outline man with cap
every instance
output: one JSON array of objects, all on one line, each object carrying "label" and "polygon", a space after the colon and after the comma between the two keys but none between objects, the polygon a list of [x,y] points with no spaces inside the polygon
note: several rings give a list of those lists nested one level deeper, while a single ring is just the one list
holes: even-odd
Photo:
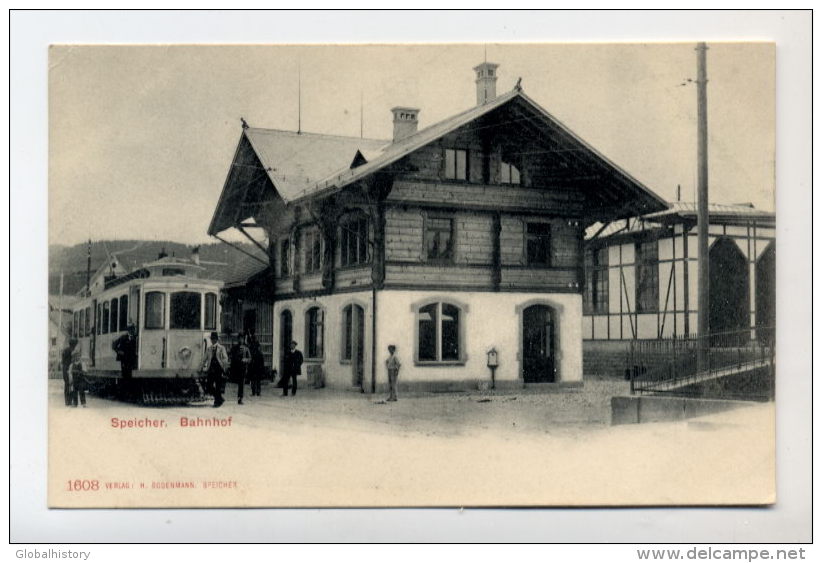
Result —
[{"label": "man with cap", "polygon": [[71,372],[73,365],[73,361],[74,351],[78,341],[76,338],[69,338],[67,345],[62,351],[61,364],[64,383],[64,397],[66,406],[71,406],[72,404],[73,393],[71,376]]},{"label": "man with cap", "polygon": [[133,370],[137,367],[137,350],[136,329],[133,323],[129,323],[126,334],[119,337],[112,344],[112,348],[116,354],[116,360],[120,362],[121,366],[121,377],[124,379],[131,379]]},{"label": "man with cap", "polygon": [[215,331],[210,334],[211,345],[206,350],[202,371],[207,372],[207,385],[212,392],[215,400],[213,405],[216,409],[223,404],[224,400],[222,395],[225,383],[224,376],[229,365],[228,355],[225,349],[219,342],[219,334]]}]

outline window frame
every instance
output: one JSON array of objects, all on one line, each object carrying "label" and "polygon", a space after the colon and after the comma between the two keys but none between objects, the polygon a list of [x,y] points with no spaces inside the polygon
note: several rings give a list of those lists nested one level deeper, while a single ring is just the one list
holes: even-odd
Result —
[{"label": "window frame", "polygon": [[[349,301],[340,308],[340,321],[341,325],[340,336],[340,363],[343,365],[351,365],[353,357],[353,321],[356,308],[359,308],[362,312],[363,350],[362,357],[364,358],[366,353],[367,335],[366,327],[367,309],[365,305],[359,301]],[[350,315],[350,324],[348,315]]]},{"label": "window frame", "polygon": [[[523,220],[524,258],[524,262],[528,267],[541,268],[551,268],[553,263],[553,227],[551,223],[547,221],[535,221]],[[532,262],[529,250],[529,242],[533,240],[541,240],[547,238],[547,260],[544,262]],[[529,226],[538,225],[547,227],[547,234],[533,234],[529,233]]]},{"label": "window frame", "polygon": [[[442,179],[455,182],[470,182],[470,149],[463,147],[443,147],[442,160]],[[464,177],[459,177],[459,153],[464,153],[464,164],[462,172]],[[453,171],[449,170],[448,161],[448,157],[449,151],[454,153],[453,163],[454,163]],[[449,174],[453,172],[453,176]]]},{"label": "window frame", "polygon": [[118,332],[119,324],[119,297],[115,297],[110,300],[110,314],[109,321],[110,327],[109,332],[114,333]]},{"label": "window frame", "polygon": [[[501,160],[500,163],[499,170],[498,183],[501,185],[522,185],[522,174],[519,166],[509,162]],[[504,177],[503,171],[507,169],[508,171],[508,181],[504,180],[503,175]],[[513,172],[516,171],[517,181],[513,181]]]},{"label": "window frame", "polygon": [[128,294],[120,295],[119,302],[119,331],[126,331],[128,328],[128,324],[129,298]]},{"label": "window frame", "polygon": [[[166,293],[161,291],[147,291],[144,296],[143,303],[143,327],[147,330],[164,330],[166,323],[166,314],[167,304]],[[160,305],[161,303],[161,316],[160,314],[161,321],[159,326],[149,325],[149,319],[148,308],[151,296],[156,295],[154,294],[161,296]]]},{"label": "window frame", "polygon": [[102,334],[104,335],[109,333],[110,323],[110,302],[111,301],[107,300],[102,303],[102,323],[101,321],[102,329]]},{"label": "window frame", "polygon": [[91,336],[92,331],[91,314],[91,307],[87,306],[85,309],[85,317],[84,332],[84,336]]},{"label": "window frame", "polygon": [[[203,331],[203,297],[201,292],[184,289],[170,292],[168,298],[168,322],[169,330],[184,330]],[[175,326],[174,309],[174,300],[177,295],[183,295],[196,296],[197,309],[196,320],[196,326]],[[192,303],[195,301],[192,298]]]},{"label": "window frame", "polygon": [[[412,344],[414,361],[415,366],[423,367],[454,366],[464,366],[468,360],[466,341],[466,326],[469,309],[468,305],[448,297],[444,296],[432,298],[413,304],[411,308],[414,315],[414,340]],[[420,340],[421,336],[420,325],[420,318],[421,310],[436,304],[437,317],[435,329],[436,359],[420,359]],[[457,309],[457,359],[443,359],[443,317],[442,313],[444,305]]]},{"label": "window frame", "polygon": [[[325,309],[321,306],[316,304],[305,310],[303,317],[304,321],[304,340],[305,344],[304,351],[304,356],[306,361],[323,361],[325,356],[325,336],[324,332],[326,315]],[[317,328],[315,334],[319,336],[319,343],[313,342],[311,337],[312,325],[311,319],[309,318],[314,310],[318,313],[318,321],[316,321]],[[316,349],[313,352],[312,354],[312,347]]]},{"label": "window frame", "polygon": [[658,239],[637,242],[635,246],[635,309],[637,314],[654,313],[659,313],[659,254]]},{"label": "window frame", "polygon": [[[203,317],[203,330],[208,331],[217,330],[218,309],[217,305],[218,301],[218,297],[216,293],[212,292],[205,292],[203,295],[203,309],[202,313]],[[209,297],[213,298],[213,304],[212,323],[208,323],[209,309],[210,311],[209,302]]]},{"label": "window frame", "polygon": [[291,241],[289,237],[280,239],[279,246],[279,276],[282,278],[288,278],[291,274],[292,268],[290,262]]},{"label": "window frame", "polygon": [[[585,287],[583,295],[583,314],[598,315],[608,314],[610,293],[609,286],[610,277],[609,256],[609,246],[603,246],[598,248],[586,250],[585,263]],[[604,264],[602,259],[604,256]]]},{"label": "window frame", "polygon": [[[422,257],[424,262],[430,264],[454,264],[456,259],[456,218],[454,214],[433,213],[424,215],[423,230],[423,240]],[[445,229],[435,228],[432,225],[434,221],[448,220],[450,224],[449,240],[450,244],[450,256],[441,256],[431,257],[429,253],[429,248],[428,244],[429,236],[428,231],[445,232]]]},{"label": "window frame", "polygon": [[[356,214],[345,219],[341,222],[339,230],[339,256],[341,268],[351,268],[360,267],[371,263],[371,254],[369,245],[370,223],[367,216],[363,214]],[[356,259],[352,261],[348,253],[350,243],[352,236],[354,240],[354,248],[356,255]],[[356,232],[350,228],[356,225]]]},{"label": "window frame", "polygon": [[321,230],[316,225],[303,228],[300,238],[301,265],[302,273],[307,275],[311,275],[321,273],[323,268],[323,238]]}]

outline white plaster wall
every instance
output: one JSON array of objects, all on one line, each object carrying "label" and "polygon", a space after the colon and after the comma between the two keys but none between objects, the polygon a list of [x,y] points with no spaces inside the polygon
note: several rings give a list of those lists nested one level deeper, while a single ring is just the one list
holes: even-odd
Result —
[{"label": "white plaster wall", "polygon": [[[274,339],[274,364],[278,371],[281,356],[280,343],[280,314],[286,308],[291,310],[293,319],[293,339],[298,342],[298,348],[306,357],[300,384],[306,384],[307,366],[313,363],[322,363],[326,379],[326,386],[335,388],[348,389],[352,388],[352,368],[350,364],[341,362],[342,339],[343,308],[352,303],[360,305],[364,310],[365,333],[364,354],[364,382],[366,389],[370,389],[371,373],[371,334],[372,311],[371,303],[372,295],[370,291],[363,291],[308,298],[290,299],[275,302],[274,307],[273,331]],[[317,304],[325,309],[324,344],[324,352],[322,361],[309,360],[307,356],[305,337],[305,312]]]},{"label": "white plaster wall", "polygon": [[642,339],[656,339],[658,335],[657,332],[657,313],[651,314],[638,314],[635,319],[637,331],[637,338]]},{"label": "white plaster wall", "polygon": [[[499,355],[499,366],[496,372],[497,381],[521,381],[519,354],[521,319],[516,307],[535,301],[554,307],[557,315],[559,342],[555,350],[558,364],[557,381],[582,381],[582,300],[580,294],[550,294],[382,290],[377,297],[377,384],[386,383],[387,379],[383,363],[387,355],[387,345],[397,345],[397,353],[402,364],[400,378],[405,381],[488,380],[491,376],[486,364],[486,352],[494,346]],[[416,318],[413,305],[430,297],[467,305],[468,309],[462,319],[465,331],[464,342],[467,358],[463,366],[416,366],[414,360]]]}]

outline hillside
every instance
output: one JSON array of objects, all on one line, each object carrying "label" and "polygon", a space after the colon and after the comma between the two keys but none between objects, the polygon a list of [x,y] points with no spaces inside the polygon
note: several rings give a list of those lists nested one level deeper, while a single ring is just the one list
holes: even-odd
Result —
[{"label": "hillside", "polygon": [[[92,241],[91,250],[91,270],[93,274],[107,260],[109,255],[117,256],[123,266],[131,270],[138,268],[143,264],[155,260],[164,248],[166,254],[189,258],[194,246],[171,241],[112,240]],[[58,294],[60,290],[60,273],[63,272],[64,280],[63,292],[67,295],[74,294],[85,285],[87,265],[87,242],[71,246],[49,245],[49,294]],[[246,255],[222,243],[199,244],[201,265],[206,268],[203,276],[221,278],[237,266],[250,260]],[[249,252],[259,255],[261,251],[249,243],[237,245]]]}]

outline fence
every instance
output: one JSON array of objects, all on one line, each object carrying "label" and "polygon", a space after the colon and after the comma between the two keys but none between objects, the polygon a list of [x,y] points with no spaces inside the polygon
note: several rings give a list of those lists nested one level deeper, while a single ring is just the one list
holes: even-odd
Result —
[{"label": "fence", "polygon": [[631,394],[642,393],[712,396],[726,398],[759,399],[772,397],[773,389],[772,381],[774,372],[774,327],[756,327],[750,329],[706,334],[705,366],[700,370],[699,361],[699,351],[700,337],[692,334],[670,339],[632,341],[627,360],[626,377],[631,381]]}]

